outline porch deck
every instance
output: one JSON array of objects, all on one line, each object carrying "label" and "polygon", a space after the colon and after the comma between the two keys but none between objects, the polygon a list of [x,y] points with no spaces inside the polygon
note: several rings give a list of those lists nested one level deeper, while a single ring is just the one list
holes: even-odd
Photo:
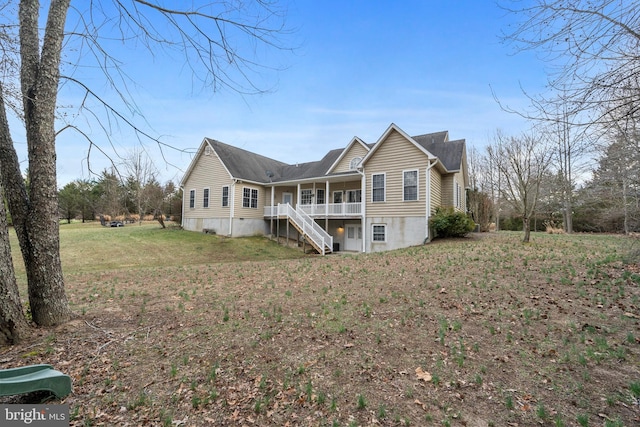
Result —
[{"label": "porch deck", "polygon": [[[326,218],[333,219],[337,218],[341,219],[352,218],[362,218],[362,203],[358,202],[353,203],[340,203],[318,204],[313,204],[297,205],[297,208],[303,210],[308,215],[313,218]],[[278,206],[264,206],[264,218],[278,218]]]}]

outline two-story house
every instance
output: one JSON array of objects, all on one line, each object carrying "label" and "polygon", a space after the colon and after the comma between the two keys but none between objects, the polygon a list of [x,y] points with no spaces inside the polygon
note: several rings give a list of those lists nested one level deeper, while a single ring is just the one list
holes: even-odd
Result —
[{"label": "two-story house", "polygon": [[205,138],[180,183],[184,193],[182,223],[185,230],[208,231],[232,237],[258,235],[284,236],[293,232],[323,254],[337,250],[367,252],[388,250],[422,244],[430,239],[429,219],[437,207],[451,206],[465,212],[468,181],[465,140],[450,141],[446,131],[410,137],[395,124],[391,124],[375,144],[368,144],[355,136],[344,149],[330,150],[320,161],[291,165],[210,139]]}]

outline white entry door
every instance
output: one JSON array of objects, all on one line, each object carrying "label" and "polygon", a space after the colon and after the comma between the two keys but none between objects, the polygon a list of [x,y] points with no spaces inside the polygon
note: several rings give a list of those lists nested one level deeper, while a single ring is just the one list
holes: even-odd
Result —
[{"label": "white entry door", "polygon": [[282,195],[282,203],[284,204],[288,204],[293,205],[293,194],[291,193],[284,192]]},{"label": "white entry door", "polygon": [[344,250],[349,251],[361,251],[362,247],[362,226],[359,224],[345,224],[345,246]]}]

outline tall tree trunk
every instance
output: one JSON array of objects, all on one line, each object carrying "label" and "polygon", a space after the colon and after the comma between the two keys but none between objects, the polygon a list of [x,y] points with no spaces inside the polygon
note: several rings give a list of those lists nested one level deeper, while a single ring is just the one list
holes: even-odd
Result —
[{"label": "tall tree trunk", "polygon": [[622,189],[623,189],[622,193],[623,199],[622,198],[623,205],[624,221],[623,225],[624,229],[624,235],[628,235],[630,230],[629,225],[629,216],[628,193],[628,187],[626,178],[623,177],[622,182]]},{"label": "tall tree trunk", "polygon": [[[3,94],[3,87],[0,82],[0,345],[16,343],[24,335],[28,325],[23,313],[12,260],[7,220],[4,201],[5,193],[2,189],[8,174],[4,164],[11,164],[11,154],[15,155],[9,130]],[[6,196],[14,195],[10,190]],[[14,161],[17,165],[17,156]]]},{"label": "tall tree trunk", "polygon": [[527,244],[530,240],[530,219],[527,215],[523,216],[523,229],[524,233],[523,242]]},{"label": "tall tree trunk", "polygon": [[564,227],[565,231],[569,234],[573,233],[573,228],[572,219],[573,215],[572,211],[573,211],[571,196],[570,195],[565,199],[564,208]]},{"label": "tall tree trunk", "polygon": [[[4,345],[17,343],[26,333],[28,329],[28,325],[23,312],[16,280],[11,253],[7,220],[3,202],[0,205],[0,346]],[[0,199],[3,192],[0,185]]]},{"label": "tall tree trunk", "polygon": [[59,71],[64,25],[70,0],[52,0],[42,44],[39,39],[39,2],[35,0],[22,0],[20,4],[19,14],[20,24],[21,83],[28,150],[30,187],[27,196],[24,181],[15,176],[15,166],[19,174],[19,165],[13,165],[13,178],[6,187],[9,192],[17,189],[21,198],[15,198],[10,205],[13,220],[19,219],[22,228],[19,237],[27,274],[30,307],[34,321],[39,325],[48,326],[64,322],[72,317],[65,291],[60,258],[59,241],[55,142],[54,122],[59,78]]}]

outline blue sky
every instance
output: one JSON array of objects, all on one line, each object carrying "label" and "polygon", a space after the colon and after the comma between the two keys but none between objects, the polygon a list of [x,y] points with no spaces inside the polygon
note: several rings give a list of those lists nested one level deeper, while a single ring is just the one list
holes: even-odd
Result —
[{"label": "blue sky", "polygon": [[[139,108],[138,115],[132,117],[147,131],[172,146],[189,151],[197,147],[206,136],[289,163],[319,160],[329,149],[344,147],[355,135],[370,143],[375,141],[393,121],[410,135],[448,130],[452,139],[466,139],[468,146],[482,150],[498,127],[511,135],[528,130],[528,124],[518,116],[504,112],[493,98],[491,88],[504,103],[520,109],[528,104],[521,87],[534,93],[542,89],[546,80],[543,64],[530,53],[514,54],[513,48],[500,43],[499,35],[515,19],[489,0],[332,1],[290,0],[283,3],[287,8],[287,25],[296,30],[283,41],[295,47],[293,52],[272,52],[268,61],[281,67],[281,71],[267,71],[261,76],[272,91],[259,95],[244,96],[226,91],[213,93],[199,87],[177,56],[165,57],[161,52],[149,58],[131,47],[120,47],[119,55],[124,70],[137,85],[130,88]],[[57,140],[59,187],[74,179],[90,177],[86,165],[87,142],[72,132],[63,132]],[[152,143],[143,142],[158,164],[161,182],[172,180],[179,182],[192,157],[188,152],[165,151],[173,166],[165,164]],[[113,134],[114,148],[121,156],[138,144],[136,137],[124,127]],[[91,159],[92,170],[99,171],[108,166],[107,160],[94,149]],[[77,93],[69,92],[61,94],[60,104],[75,106],[82,102]],[[90,127],[91,136],[110,150],[98,127]],[[113,96],[96,74],[94,82],[103,89],[105,98]]]}]

